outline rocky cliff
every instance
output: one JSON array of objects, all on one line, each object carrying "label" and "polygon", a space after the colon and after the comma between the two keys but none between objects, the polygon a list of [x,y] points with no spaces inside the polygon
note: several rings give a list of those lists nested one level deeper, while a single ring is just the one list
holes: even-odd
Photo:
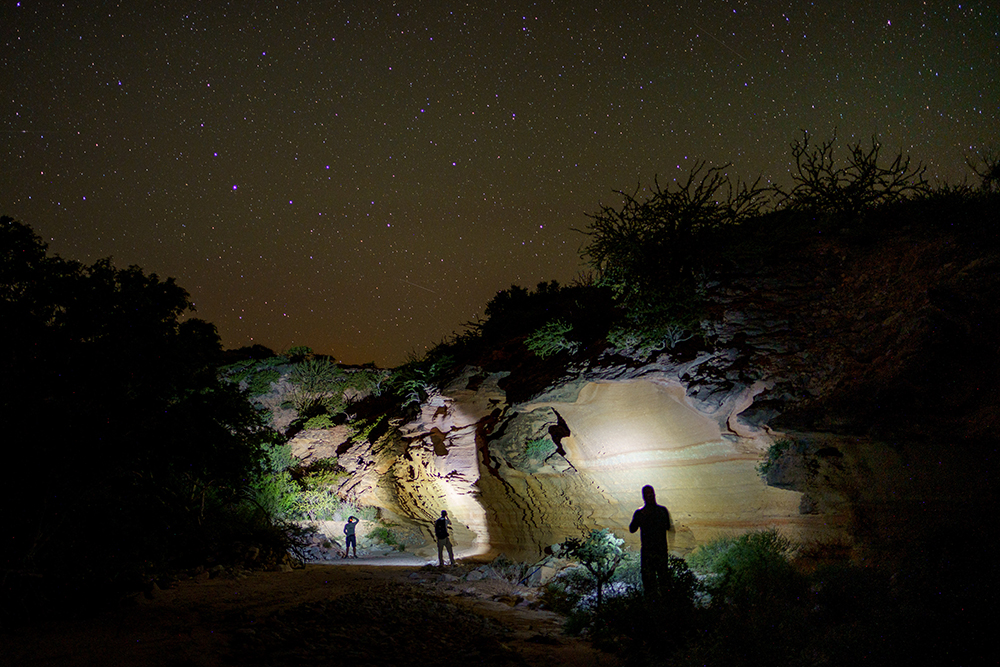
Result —
[{"label": "rocky cliff", "polygon": [[542,361],[523,350],[502,360],[460,368],[422,403],[415,417],[396,420],[375,441],[351,442],[339,430],[301,432],[293,441],[298,457],[336,455],[351,475],[340,492],[362,504],[376,505],[395,520],[424,530],[443,508],[456,519],[458,545],[467,553],[501,552],[521,558],[534,558],[550,545],[594,528],[609,527],[637,547],[627,528],[644,484],[652,484],[675,520],[672,548],[684,552],[719,535],[772,525],[800,543],[869,559],[911,540],[940,545],[943,525],[974,529],[976,511],[994,499],[992,469],[996,454],[990,437],[1000,419],[1000,402],[994,380],[1000,359],[995,341],[1000,255],[980,238],[937,229],[933,234],[901,226],[876,238],[855,234],[818,234],[794,240],[705,284],[708,311],[700,336],[647,358],[637,358],[597,341],[576,354]]}]

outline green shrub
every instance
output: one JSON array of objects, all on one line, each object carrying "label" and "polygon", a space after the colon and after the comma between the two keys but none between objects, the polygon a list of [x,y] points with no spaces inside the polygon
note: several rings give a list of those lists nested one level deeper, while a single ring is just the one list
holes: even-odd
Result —
[{"label": "green shrub", "polygon": [[265,444],[262,448],[264,454],[263,465],[264,472],[275,473],[279,473],[295,466],[299,462],[292,454],[292,446],[288,443],[283,443],[279,444]]},{"label": "green shrub", "polygon": [[409,409],[414,408],[427,398],[431,391],[440,386],[446,374],[454,365],[455,361],[453,356],[444,352],[444,346],[437,346],[421,359],[412,355],[408,362],[395,369],[388,381],[388,386],[393,393],[400,398],[403,409]]},{"label": "green shrub", "polygon": [[373,522],[378,521],[379,517],[379,511],[377,507],[371,506],[358,506],[346,501],[342,501],[340,510],[342,517],[355,516],[360,520],[364,521]]},{"label": "green shrub", "polygon": [[738,606],[756,605],[766,602],[776,602],[788,594],[796,591],[802,580],[791,563],[793,548],[789,540],[773,529],[755,530],[733,538],[723,538],[701,547],[689,556],[688,564],[697,571],[710,575],[709,584],[714,600],[723,599]]},{"label": "green shrub", "polygon": [[381,394],[385,387],[384,385],[391,375],[391,371],[364,368],[366,369],[355,370],[347,372],[345,380],[345,388],[355,389],[354,390],[363,394],[371,393],[377,396]]},{"label": "green shrub", "polygon": [[618,583],[630,588],[641,588],[641,567],[640,552],[632,549],[625,549],[623,553],[622,558],[611,579],[611,583]]},{"label": "green shrub", "polygon": [[790,439],[782,438],[773,443],[764,454],[761,460],[756,467],[758,474],[765,476],[775,467],[779,459],[787,452],[796,446],[796,451],[802,453],[802,447]]},{"label": "green shrub", "polygon": [[658,327],[643,328],[633,325],[628,325],[613,327],[609,332],[607,338],[608,343],[627,356],[642,359],[659,350],[672,349],[680,343],[694,338],[695,334],[694,330],[676,323],[669,323]]},{"label": "green shrub", "polygon": [[284,357],[274,357],[269,359],[257,360],[251,359],[238,362],[222,367],[218,371],[219,378],[223,381],[241,385],[247,390],[251,397],[261,396],[270,392],[273,384],[282,378],[280,367],[286,365],[289,361]]},{"label": "green shrub", "polygon": [[544,437],[529,441],[526,445],[524,456],[528,459],[532,459],[543,460],[558,450],[555,444],[549,437]]},{"label": "green shrub", "polygon": [[251,396],[260,396],[270,392],[273,384],[279,380],[281,376],[280,372],[275,369],[266,369],[253,372],[248,381],[247,390]]},{"label": "green shrub", "polygon": [[[578,634],[586,630],[597,646],[605,650],[629,655],[626,664],[662,664],[665,659],[681,648],[696,620],[694,600],[702,588],[682,558],[670,555],[668,571],[671,583],[666,586],[662,599],[651,599],[643,594],[639,581],[639,553],[628,551],[612,580],[624,584],[617,588],[615,594],[607,597],[600,608],[578,605],[567,612],[566,633]],[[559,593],[566,597],[566,591],[573,588],[564,585],[563,592],[556,589],[549,594],[549,599],[558,600]]]},{"label": "green shrub", "polygon": [[254,505],[267,515],[278,519],[293,520],[297,519],[297,502],[299,490],[287,471],[273,473],[266,473],[257,478],[251,485],[251,498]]},{"label": "green shrub", "polygon": [[[551,610],[561,614],[567,615],[575,609],[583,595],[581,591],[567,582],[565,576],[552,579],[543,587],[539,597],[539,601],[543,608]],[[578,634],[582,628],[575,628],[576,632],[570,634]],[[570,632],[569,627],[566,632]],[[575,568],[581,570],[584,568]]]},{"label": "green shrub", "polygon": [[304,427],[306,429],[326,429],[333,428],[335,425],[330,414],[324,413],[319,415],[312,417],[305,422]]},{"label": "green shrub", "polygon": [[374,443],[372,440],[372,434],[385,425],[387,419],[386,415],[381,415],[373,419],[358,420],[352,424],[354,432],[350,439],[355,443],[368,442]]},{"label": "green shrub", "polygon": [[324,489],[308,488],[304,489],[296,489],[291,511],[295,520],[306,521],[326,521],[335,520],[337,514],[341,509],[343,504],[335,493]]},{"label": "green shrub", "polygon": [[373,540],[394,547],[401,551],[406,547],[393,530],[387,526],[383,525],[378,525],[367,533],[368,537]]},{"label": "green shrub", "polygon": [[235,383],[239,383],[253,372],[257,362],[252,359],[241,361],[218,368],[219,377],[223,380]]},{"label": "green shrub", "polygon": [[312,349],[307,346],[292,346],[283,354],[290,362],[297,363],[303,361],[311,357],[313,353]]},{"label": "green shrub", "polygon": [[344,390],[347,382],[347,377],[343,370],[325,358],[310,358],[297,363],[288,375],[288,381],[293,387],[290,399],[295,410],[302,416],[315,416],[316,411],[336,412],[342,403]]},{"label": "green shrub", "polygon": [[567,336],[573,329],[572,325],[562,320],[558,319],[549,322],[541,327],[525,340],[526,347],[540,358],[546,358],[560,352],[566,351],[572,354],[579,349],[580,344],[576,341],[571,340]]},{"label": "green shrub", "polygon": [[604,587],[609,583],[616,569],[624,558],[623,539],[619,538],[609,529],[592,530],[587,539],[571,538],[561,543],[561,552],[581,563],[592,576],[596,593],[597,608],[600,609],[603,598]]},{"label": "green shrub", "polygon": [[646,358],[655,351],[672,349],[681,343],[696,337],[701,331],[701,322],[704,317],[703,295],[700,289],[689,284],[649,287],[643,293],[634,295],[629,301],[624,311],[623,321],[612,327],[607,336],[607,341],[624,355],[639,359]]},{"label": "green shrub", "polygon": [[750,184],[728,176],[729,164],[709,168],[705,162],[697,162],[685,179],[676,179],[665,189],[656,181],[646,190],[651,193],[645,200],[638,200],[639,187],[632,193],[616,191],[624,199],[620,209],[601,204],[599,212],[588,216],[591,220],[584,232],[589,238],[580,253],[598,275],[598,284],[613,289],[616,300],[629,307],[638,303],[656,303],[655,293],[669,288],[678,293],[689,291],[690,285],[708,262],[718,253],[717,232],[722,228],[741,224],[760,215],[771,189],[761,185],[761,178]]},{"label": "green shrub", "polygon": [[736,537],[720,537],[699,546],[687,556],[686,562],[691,569],[700,575],[711,576],[718,573],[718,564],[721,558],[734,544]]},{"label": "green shrub", "polygon": [[350,475],[339,464],[334,456],[314,463],[304,470],[301,480],[305,489],[327,489],[338,486]]}]

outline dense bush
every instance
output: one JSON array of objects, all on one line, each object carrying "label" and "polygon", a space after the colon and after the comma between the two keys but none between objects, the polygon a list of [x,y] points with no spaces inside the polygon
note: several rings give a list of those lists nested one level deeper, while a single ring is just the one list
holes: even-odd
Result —
[{"label": "dense bush", "polygon": [[571,634],[587,633],[598,645],[609,651],[627,653],[634,664],[660,664],[685,643],[694,626],[695,602],[701,593],[701,585],[682,558],[670,555],[668,573],[670,582],[664,589],[665,597],[653,601],[643,595],[640,579],[640,555],[633,551],[625,551],[607,587],[609,592],[598,606],[593,592],[596,584],[596,577],[583,566],[567,570],[547,585],[543,598],[546,605],[567,614],[566,631]]},{"label": "dense bush", "polygon": [[[0,503],[19,510],[8,517],[0,552],[5,594],[13,591],[15,581],[55,581],[69,553],[76,563],[73,571],[78,580],[134,586],[155,569],[210,557],[220,546],[215,537],[220,527],[240,524],[233,513],[260,468],[261,448],[275,437],[236,386],[219,382],[215,371],[221,348],[214,325],[184,315],[193,309],[187,292],[170,279],[163,280],[134,266],[119,270],[106,259],[87,265],[47,255],[47,246],[27,227],[7,217],[0,219],[0,371],[0,414],[5,422],[4,455],[10,474],[0,490]],[[46,438],[44,459],[37,456],[38,426],[55,423],[62,435]]]},{"label": "dense bush", "polygon": [[443,348],[439,347],[432,350],[422,358],[412,358],[406,363],[395,369],[388,382],[389,390],[397,396],[404,410],[415,408],[428,397],[430,393],[439,387],[447,372],[451,370],[455,362],[454,358]]},{"label": "dense bush", "polygon": [[573,326],[565,321],[557,319],[549,322],[542,326],[525,340],[525,346],[540,358],[545,358],[561,352],[575,353],[579,349],[580,343],[567,337],[573,331]]},{"label": "dense bush", "polygon": [[801,584],[801,579],[792,564],[793,547],[790,541],[774,529],[752,531],[738,536],[719,538],[701,546],[689,555],[687,562],[692,569],[704,577],[714,597],[721,597],[734,604],[751,605],[792,590]]},{"label": "dense bush", "polygon": [[288,376],[288,382],[292,385],[293,389],[290,399],[296,411],[303,416],[311,415],[318,409],[339,406],[343,401],[343,394],[346,384],[346,374],[335,364],[324,358],[309,358],[295,364]]}]

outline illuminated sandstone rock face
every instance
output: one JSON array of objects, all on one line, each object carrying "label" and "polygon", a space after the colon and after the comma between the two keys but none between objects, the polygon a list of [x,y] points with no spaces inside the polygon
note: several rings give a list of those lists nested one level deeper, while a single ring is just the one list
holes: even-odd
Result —
[{"label": "illuminated sandstone rock face", "polygon": [[753,387],[708,403],[696,404],[670,372],[637,372],[614,379],[581,377],[543,393],[530,402],[508,405],[498,383],[505,374],[483,377],[469,370],[423,404],[419,418],[399,425],[375,444],[361,443],[341,454],[340,460],[353,476],[342,492],[361,503],[379,506],[393,521],[418,525],[429,538],[429,526],[444,508],[452,515],[462,553],[502,553],[527,560],[538,556],[550,545],[596,528],[610,527],[637,549],[638,539],[627,531],[632,512],[641,504],[640,487],[650,483],[657,489],[658,499],[672,511],[676,530],[671,547],[684,552],[716,536],[776,525],[795,539],[836,539],[841,521],[835,516],[802,513],[802,492],[768,486],[756,470],[762,454],[774,437],[739,421],[739,413],[763,387]]}]

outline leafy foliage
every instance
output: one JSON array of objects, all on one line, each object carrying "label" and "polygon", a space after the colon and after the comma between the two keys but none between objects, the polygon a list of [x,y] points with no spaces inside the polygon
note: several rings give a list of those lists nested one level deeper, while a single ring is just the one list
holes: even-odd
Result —
[{"label": "leafy foliage", "polygon": [[543,460],[558,450],[555,444],[549,437],[544,437],[532,440],[526,443],[524,456],[528,459],[534,459]]},{"label": "leafy foliage", "polygon": [[454,364],[454,358],[437,348],[421,359],[413,358],[405,364],[396,369],[389,381],[390,390],[400,398],[404,409],[414,408],[427,398],[431,392],[438,388],[447,371],[451,369]]},{"label": "leafy foliage", "polygon": [[375,541],[394,547],[401,551],[405,549],[405,544],[395,532],[389,527],[385,525],[378,525],[368,532],[368,538]]},{"label": "leafy foliage", "polygon": [[304,486],[306,489],[337,487],[349,475],[340,465],[336,458],[326,458],[315,462],[311,465],[303,469],[301,479]]},{"label": "leafy foliage", "polygon": [[303,428],[307,429],[328,429],[335,426],[334,422],[330,414],[326,413],[309,418],[305,423]]},{"label": "leafy foliage", "polygon": [[777,440],[769,447],[756,467],[758,474],[765,476],[776,466],[779,459],[788,451],[795,446],[795,442],[787,438],[782,438]]},{"label": "leafy foliage", "polygon": [[257,359],[253,358],[237,362],[221,367],[218,371],[219,378],[223,381],[237,384],[248,392],[251,397],[256,397],[270,392],[273,384],[281,378],[281,367],[288,365],[288,359],[284,357],[270,357],[263,359]]},{"label": "leafy foliage", "polygon": [[752,183],[731,180],[727,173],[729,166],[711,167],[699,161],[685,178],[663,188],[656,179],[647,198],[640,199],[638,186],[632,193],[616,191],[624,201],[619,208],[603,204],[584,230],[589,239],[580,254],[597,273],[597,284],[609,288],[624,311],[624,318],[608,333],[608,342],[627,356],[641,358],[658,349],[670,348],[698,334],[703,311],[699,280],[717,253],[717,240],[721,232],[759,216],[771,191],[758,179]]},{"label": "leafy foliage", "polygon": [[700,330],[701,311],[696,289],[684,293],[675,290],[663,291],[652,301],[636,299],[626,311],[623,320],[609,331],[607,338],[608,342],[626,356],[641,359],[658,350],[671,349],[682,343],[695,337]]},{"label": "leafy foliage", "polygon": [[784,592],[798,585],[800,580],[790,561],[793,551],[792,543],[775,529],[753,531],[731,538],[722,538],[699,548],[688,559],[689,565],[697,571],[711,575],[711,585],[714,593],[742,606],[761,604],[770,596]]},{"label": "leafy foliage", "polygon": [[303,488],[299,487],[291,490],[291,502],[288,515],[289,519],[304,521],[326,521],[335,520],[338,514],[342,514],[343,503],[334,491],[318,488]]},{"label": "leafy foliage", "polygon": [[328,406],[335,407],[343,402],[343,393],[346,383],[346,374],[327,358],[309,358],[296,364],[288,376],[288,381],[294,388],[291,398],[292,405],[300,415],[311,416],[319,409],[324,409]]},{"label": "leafy foliage", "polygon": [[562,288],[557,281],[539,283],[533,293],[520,285],[511,285],[508,289],[499,291],[487,304],[484,313],[486,320],[478,328],[489,341],[516,337],[535,330],[546,322],[551,316],[551,306],[558,300]]},{"label": "leafy foliage", "polygon": [[540,358],[545,358],[563,351],[574,353],[579,349],[579,343],[568,338],[573,329],[572,325],[562,320],[558,319],[548,322],[525,340],[525,346]]},{"label": "leafy foliage", "polygon": [[597,606],[599,610],[603,599],[604,588],[614,574],[616,569],[626,555],[623,549],[624,540],[618,537],[609,529],[592,530],[587,539],[571,538],[561,543],[561,552],[574,559],[578,560],[587,570],[592,575],[597,597]]},{"label": "leafy foliage", "polygon": [[264,473],[253,480],[250,499],[253,505],[261,511],[264,515],[286,520],[294,520],[298,518],[297,505],[299,490],[288,471]]}]

